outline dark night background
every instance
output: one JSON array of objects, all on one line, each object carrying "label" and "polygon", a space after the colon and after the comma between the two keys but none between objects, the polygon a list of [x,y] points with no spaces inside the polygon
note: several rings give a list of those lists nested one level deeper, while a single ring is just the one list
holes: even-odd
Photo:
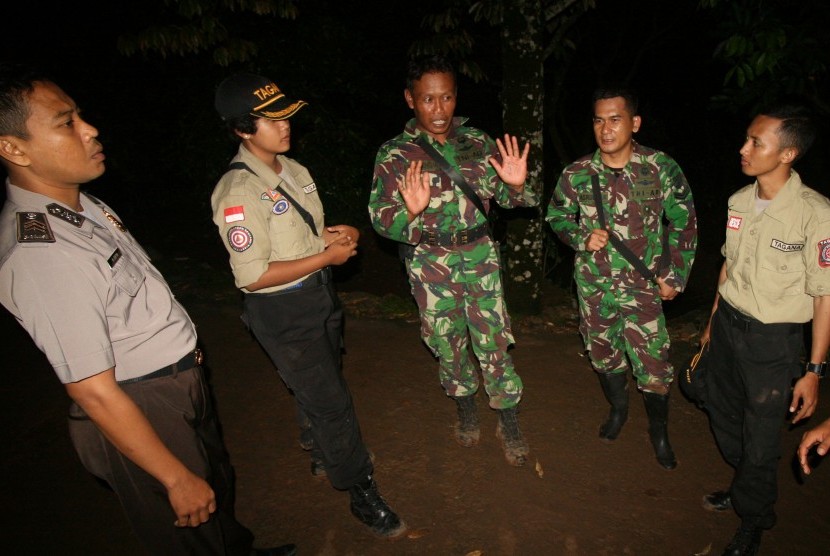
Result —
[{"label": "dark night background", "polygon": [[[219,66],[208,52],[163,57],[156,53],[123,55],[118,40],[157,25],[188,25],[175,9],[196,4],[213,11],[231,0],[13,1],[0,6],[0,60],[32,62],[46,70],[80,104],[84,118],[99,129],[108,171],[86,189],[113,206],[191,311],[205,346],[220,346],[207,359],[215,369],[221,417],[240,478],[243,517],[270,542],[297,541],[307,553],[331,540],[327,528],[342,529],[330,554],[464,553],[500,535],[502,522],[521,521],[524,541],[536,546],[575,530],[584,553],[669,554],[668,546],[710,542],[719,548],[729,537],[736,516],[700,515],[699,495],[728,480],[702,414],[675,394],[671,433],[684,467],[681,474],[653,476],[640,462],[649,455],[643,409],[635,410],[626,437],[618,440],[613,462],[594,436],[601,395],[591,375],[569,371],[583,364],[577,333],[544,336],[546,342],[530,339],[515,354],[529,387],[525,414],[534,452],[546,463],[553,488],[502,471],[503,462],[486,455],[464,459],[428,433],[445,428],[446,408],[433,375],[421,371],[434,363],[418,341],[414,323],[374,322],[349,337],[349,380],[380,461],[382,483],[421,528],[435,514],[434,534],[396,544],[397,552],[360,535],[337,494],[306,482],[307,456],[295,447],[290,399],[267,361],[240,325],[226,253],[210,217],[209,194],[236,150],[213,108],[214,87],[233,71],[250,70],[270,76],[288,95],[310,103],[292,119],[292,156],[308,167],[320,188],[329,221],[362,227],[360,255],[338,270],[341,290],[351,281],[385,293],[395,285],[411,305],[391,244],[378,240],[376,250],[366,209],[376,148],[401,130],[411,114],[403,100],[405,66],[413,43],[432,34],[423,17],[472,0],[375,1],[279,0],[299,8],[295,20],[221,12],[228,33],[253,41],[258,54],[248,62]],[[810,105],[819,120],[819,140],[796,168],[806,183],[828,195],[830,4],[824,0],[719,0],[713,9],[700,6],[713,0],[596,0],[596,6],[574,19],[545,65],[544,205],[563,165],[595,149],[590,120],[590,93],[599,82],[623,81],[639,91],[643,124],[636,140],[671,154],[682,167],[694,192],[701,241],[688,290],[665,308],[683,321],[684,341],[672,342],[674,359],[691,353],[698,315],[708,315],[721,254],[727,196],[750,181],[740,172],[738,151],[757,103],[786,96]],[[1,360],[8,378],[2,385],[3,460],[0,496],[6,553],[137,554],[140,550],[109,494],[89,488],[92,480],[75,460],[64,426],[66,396],[45,360],[4,310]],[[782,481],[781,524],[765,541],[773,553],[816,554],[827,550],[827,463],[809,482]],[[503,134],[499,29],[463,16],[462,26],[476,42],[467,57],[479,65],[487,79],[460,78],[457,114],[494,136]],[[756,39],[743,58],[761,44],[766,62],[777,60],[773,72],[742,82],[724,80],[735,62],[720,57],[718,47],[736,35]],[[569,283],[568,252],[550,241],[555,265],[549,279],[562,286]],[[471,476],[503,488],[481,488],[459,498],[457,490]],[[447,481],[432,481],[420,464],[432,452],[440,472]],[[787,431],[787,450],[792,453],[804,427]],[[457,546],[456,552],[419,548]],[[824,402],[816,417],[828,417]],[[14,546],[21,538],[34,548]]]},{"label": "dark night background", "polygon": [[[212,107],[214,87],[228,74],[245,68],[271,76],[289,96],[306,99],[311,105],[292,120],[292,155],[308,167],[321,187],[329,222],[346,222],[369,229],[366,211],[374,155],[380,143],[398,133],[410,115],[402,99],[405,66],[411,44],[431,33],[422,23],[425,15],[459,2],[343,2],[311,0],[296,1],[299,16],[292,20],[236,13],[222,19],[229,32],[251,40],[259,51],[252,61],[222,67],[213,62],[209,53],[161,56],[155,53],[126,56],[117,50],[118,39],[162,23],[185,23],[174,11],[179,3],[150,0],[143,2],[27,2],[3,8],[3,59],[32,61],[49,71],[84,110],[84,117],[99,129],[107,158],[107,173],[87,189],[114,206],[139,240],[164,257],[185,253],[195,258],[213,258],[222,266],[225,256],[210,218],[209,194],[235,150]],[[569,46],[546,61],[545,154],[545,203],[563,165],[595,148],[590,128],[589,93],[600,82],[622,80],[640,92],[643,125],[637,141],[670,153],[683,168],[694,192],[700,223],[700,262],[718,256],[726,196],[749,181],[739,173],[738,152],[756,100],[769,90],[760,79],[718,106],[711,100],[724,92],[724,77],[730,66],[713,55],[719,43],[742,28],[781,22],[787,29],[790,49],[823,40],[828,10],[821,2],[771,2],[721,1],[716,9],[703,9],[697,0],[598,0],[595,7],[579,17],[566,34]],[[476,41],[470,57],[481,67],[487,79],[477,82],[461,77],[457,114],[471,117],[470,123],[495,135],[501,133],[499,29],[467,18],[465,27]],[[821,137],[809,155],[796,166],[807,183],[827,194],[826,137]],[[694,272],[687,304],[708,299],[714,276]],[[814,90],[826,90],[826,67],[813,82]],[[733,11],[732,7],[768,5],[772,11]],[[783,65],[776,78],[783,81],[799,71]],[[571,270],[562,267],[553,274],[567,276]],[[828,114],[816,110],[823,123]]]}]

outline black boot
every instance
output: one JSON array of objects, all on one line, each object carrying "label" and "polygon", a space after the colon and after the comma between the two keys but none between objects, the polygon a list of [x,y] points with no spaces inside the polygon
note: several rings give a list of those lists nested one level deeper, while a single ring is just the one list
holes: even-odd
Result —
[{"label": "black boot", "polygon": [[497,425],[496,434],[498,438],[502,441],[502,445],[507,462],[511,465],[518,467],[523,466],[526,462],[529,448],[519,428],[517,416],[517,407],[510,408],[499,410],[499,420]]},{"label": "black boot", "polygon": [[598,373],[603,392],[611,407],[608,418],[601,426],[599,430],[599,437],[604,440],[609,441],[615,440],[618,436],[628,416],[628,406],[629,402],[628,387],[628,380],[627,373]]},{"label": "black boot", "polygon": [[355,517],[370,528],[372,532],[381,537],[390,539],[402,535],[407,529],[406,525],[392,510],[378,492],[377,486],[371,474],[364,480],[352,486],[349,490],[351,501],[351,511]]},{"label": "black boot", "polygon": [[760,546],[763,528],[742,522],[732,539],[730,543],[723,551],[722,556],[753,556],[757,554]]},{"label": "black boot", "polygon": [[460,397],[453,397],[457,405],[458,420],[455,426],[455,439],[462,447],[473,447],[479,443],[480,434],[480,430],[475,397],[474,395]]},{"label": "black boot", "polygon": [[649,435],[659,464],[666,469],[675,469],[677,462],[669,441],[667,429],[668,409],[668,395],[661,395],[649,392],[643,392],[645,406],[649,422]]}]

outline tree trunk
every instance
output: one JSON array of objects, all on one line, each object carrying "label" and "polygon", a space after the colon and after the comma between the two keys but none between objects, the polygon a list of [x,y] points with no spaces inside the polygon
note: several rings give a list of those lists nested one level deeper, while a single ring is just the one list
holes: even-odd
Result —
[{"label": "tree trunk", "polygon": [[[505,12],[502,35],[503,69],[503,111],[505,131],[519,137],[520,142],[530,141],[531,147],[528,163],[528,178],[525,187],[531,188],[541,196],[543,189],[543,102],[544,88],[543,69],[544,55],[542,6],[540,0],[515,0]],[[506,262],[504,279],[507,302],[511,312],[517,314],[537,314],[540,310],[540,298],[543,270],[544,242],[542,208],[512,210],[503,216],[507,223],[507,237],[504,252]]]}]

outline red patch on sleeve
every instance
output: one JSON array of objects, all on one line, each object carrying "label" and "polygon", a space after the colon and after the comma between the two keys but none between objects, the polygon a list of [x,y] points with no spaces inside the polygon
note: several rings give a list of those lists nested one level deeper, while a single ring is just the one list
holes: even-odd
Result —
[{"label": "red patch on sleeve", "polygon": [[737,216],[729,216],[727,223],[727,228],[735,230],[739,230],[742,222],[742,218]]},{"label": "red patch on sleeve", "polygon": [[824,268],[830,267],[830,238],[828,238],[818,242],[818,261],[819,267]]}]

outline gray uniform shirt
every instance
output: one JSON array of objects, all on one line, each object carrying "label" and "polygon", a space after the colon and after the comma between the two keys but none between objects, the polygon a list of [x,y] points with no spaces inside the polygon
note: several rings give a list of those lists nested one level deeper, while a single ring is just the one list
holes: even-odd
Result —
[{"label": "gray uniform shirt", "polygon": [[79,198],[84,211],[92,213],[100,224],[73,211],[52,199],[6,183],[7,200],[0,215],[0,301],[26,330],[47,357],[62,383],[76,382],[114,367],[117,381],[140,377],[179,360],[197,345],[194,325],[142,248],[123,226],[110,208],[84,194]]}]

